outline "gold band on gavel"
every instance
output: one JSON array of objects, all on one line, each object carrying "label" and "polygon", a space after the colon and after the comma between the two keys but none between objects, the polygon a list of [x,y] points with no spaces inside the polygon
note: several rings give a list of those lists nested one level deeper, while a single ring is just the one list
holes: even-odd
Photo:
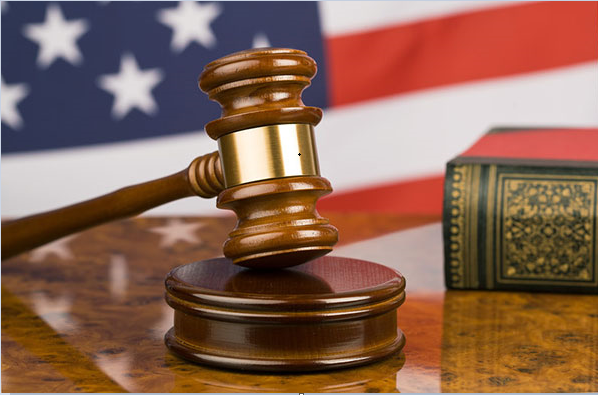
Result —
[{"label": "gold band on gavel", "polygon": [[319,176],[319,167],[313,129],[310,124],[280,124],[253,128],[227,134],[218,139],[219,149],[226,188],[241,184],[268,179],[285,177],[306,175]]}]

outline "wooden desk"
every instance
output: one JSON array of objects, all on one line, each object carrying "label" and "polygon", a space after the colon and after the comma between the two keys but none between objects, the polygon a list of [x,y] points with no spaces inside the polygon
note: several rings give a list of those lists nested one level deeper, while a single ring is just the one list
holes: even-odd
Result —
[{"label": "wooden desk", "polygon": [[[442,259],[440,229],[437,217],[325,213],[340,230],[341,243],[335,254],[371,260],[398,268],[407,277],[407,301],[399,310],[399,325],[406,334],[407,344],[403,353],[372,365],[317,374],[291,375],[252,374],[207,368],[186,362],[169,353],[162,342],[163,335],[172,324],[172,311],[163,300],[163,280],[169,270],[178,265],[219,255],[221,244],[234,222],[232,218],[181,218],[179,222],[158,218],[140,218],[104,225],[47,248],[19,256],[2,264],[2,390],[8,392],[130,391],[141,392],[328,392],[455,392],[528,392],[587,392],[598,391],[598,296],[493,292],[444,291],[442,280]],[[165,226],[170,226],[170,236],[165,236]]]}]

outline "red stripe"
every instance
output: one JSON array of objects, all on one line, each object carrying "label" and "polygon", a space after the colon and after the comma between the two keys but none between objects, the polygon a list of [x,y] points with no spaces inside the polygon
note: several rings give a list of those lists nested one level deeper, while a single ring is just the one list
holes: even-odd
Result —
[{"label": "red stripe", "polygon": [[505,158],[519,158],[565,160],[592,161],[598,161],[598,129],[577,129],[573,130],[545,130],[511,131],[488,134],[483,137],[460,156],[500,157]]},{"label": "red stripe", "polygon": [[339,105],[422,89],[469,81],[498,77],[559,67],[598,59],[598,2],[547,2],[524,4],[461,14],[371,31],[328,38],[326,44],[330,99],[331,105]]},{"label": "red stripe", "polygon": [[436,176],[409,181],[399,182],[393,184],[340,193],[334,193],[324,198],[318,202],[318,209],[327,211],[350,212],[388,213],[409,214],[442,214],[443,176]]}]

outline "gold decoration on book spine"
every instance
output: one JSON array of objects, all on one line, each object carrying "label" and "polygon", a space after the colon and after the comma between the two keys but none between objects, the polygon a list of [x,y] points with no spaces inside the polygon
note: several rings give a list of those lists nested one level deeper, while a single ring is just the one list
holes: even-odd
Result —
[{"label": "gold decoration on book spine", "polygon": [[450,233],[449,258],[450,280],[453,287],[458,288],[478,288],[477,245],[478,211],[479,191],[481,167],[477,165],[458,165],[454,167],[451,183],[450,194]]},{"label": "gold decoration on book spine", "polygon": [[585,177],[565,176],[571,180],[562,179],[563,176],[549,175],[501,174],[499,178],[500,216],[503,219],[496,224],[497,228],[499,263],[496,274],[501,283],[548,283],[556,281],[560,283],[571,282],[578,285],[582,283],[596,284],[596,269],[598,263],[594,247],[596,243],[596,185],[598,181],[597,177]]},{"label": "gold decoration on book spine", "polygon": [[485,245],[486,255],[485,259],[486,279],[486,289],[495,289],[494,263],[495,257],[495,249],[494,245],[495,241],[493,232],[495,220],[497,218],[495,210],[496,209],[495,204],[497,184],[496,180],[498,171],[496,165],[492,165],[488,166],[487,189],[486,226],[486,236]]}]

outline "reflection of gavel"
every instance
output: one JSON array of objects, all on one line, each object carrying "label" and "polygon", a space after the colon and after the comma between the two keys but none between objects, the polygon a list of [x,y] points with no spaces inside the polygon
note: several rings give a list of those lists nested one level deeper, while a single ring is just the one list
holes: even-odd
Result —
[{"label": "reflection of gavel", "polygon": [[259,49],[239,52],[219,59],[207,65],[200,77],[199,87],[222,106],[222,117],[206,124],[206,133],[219,142],[219,151],[195,159],[186,170],[161,179],[125,188],[104,196],[74,205],[2,224],[2,260],[75,232],[113,220],[134,215],[168,202],[195,195],[208,198],[218,195],[217,207],[234,210],[238,217],[237,225],[224,245],[224,254],[235,263],[246,267],[263,268],[287,267],[300,264],[330,252],[338,237],[337,230],[316,212],[316,200],[332,190],[328,181],[320,177],[313,128],[321,120],[321,109],[302,105],[301,94],[316,72],[316,64],[305,52],[291,49]]}]

